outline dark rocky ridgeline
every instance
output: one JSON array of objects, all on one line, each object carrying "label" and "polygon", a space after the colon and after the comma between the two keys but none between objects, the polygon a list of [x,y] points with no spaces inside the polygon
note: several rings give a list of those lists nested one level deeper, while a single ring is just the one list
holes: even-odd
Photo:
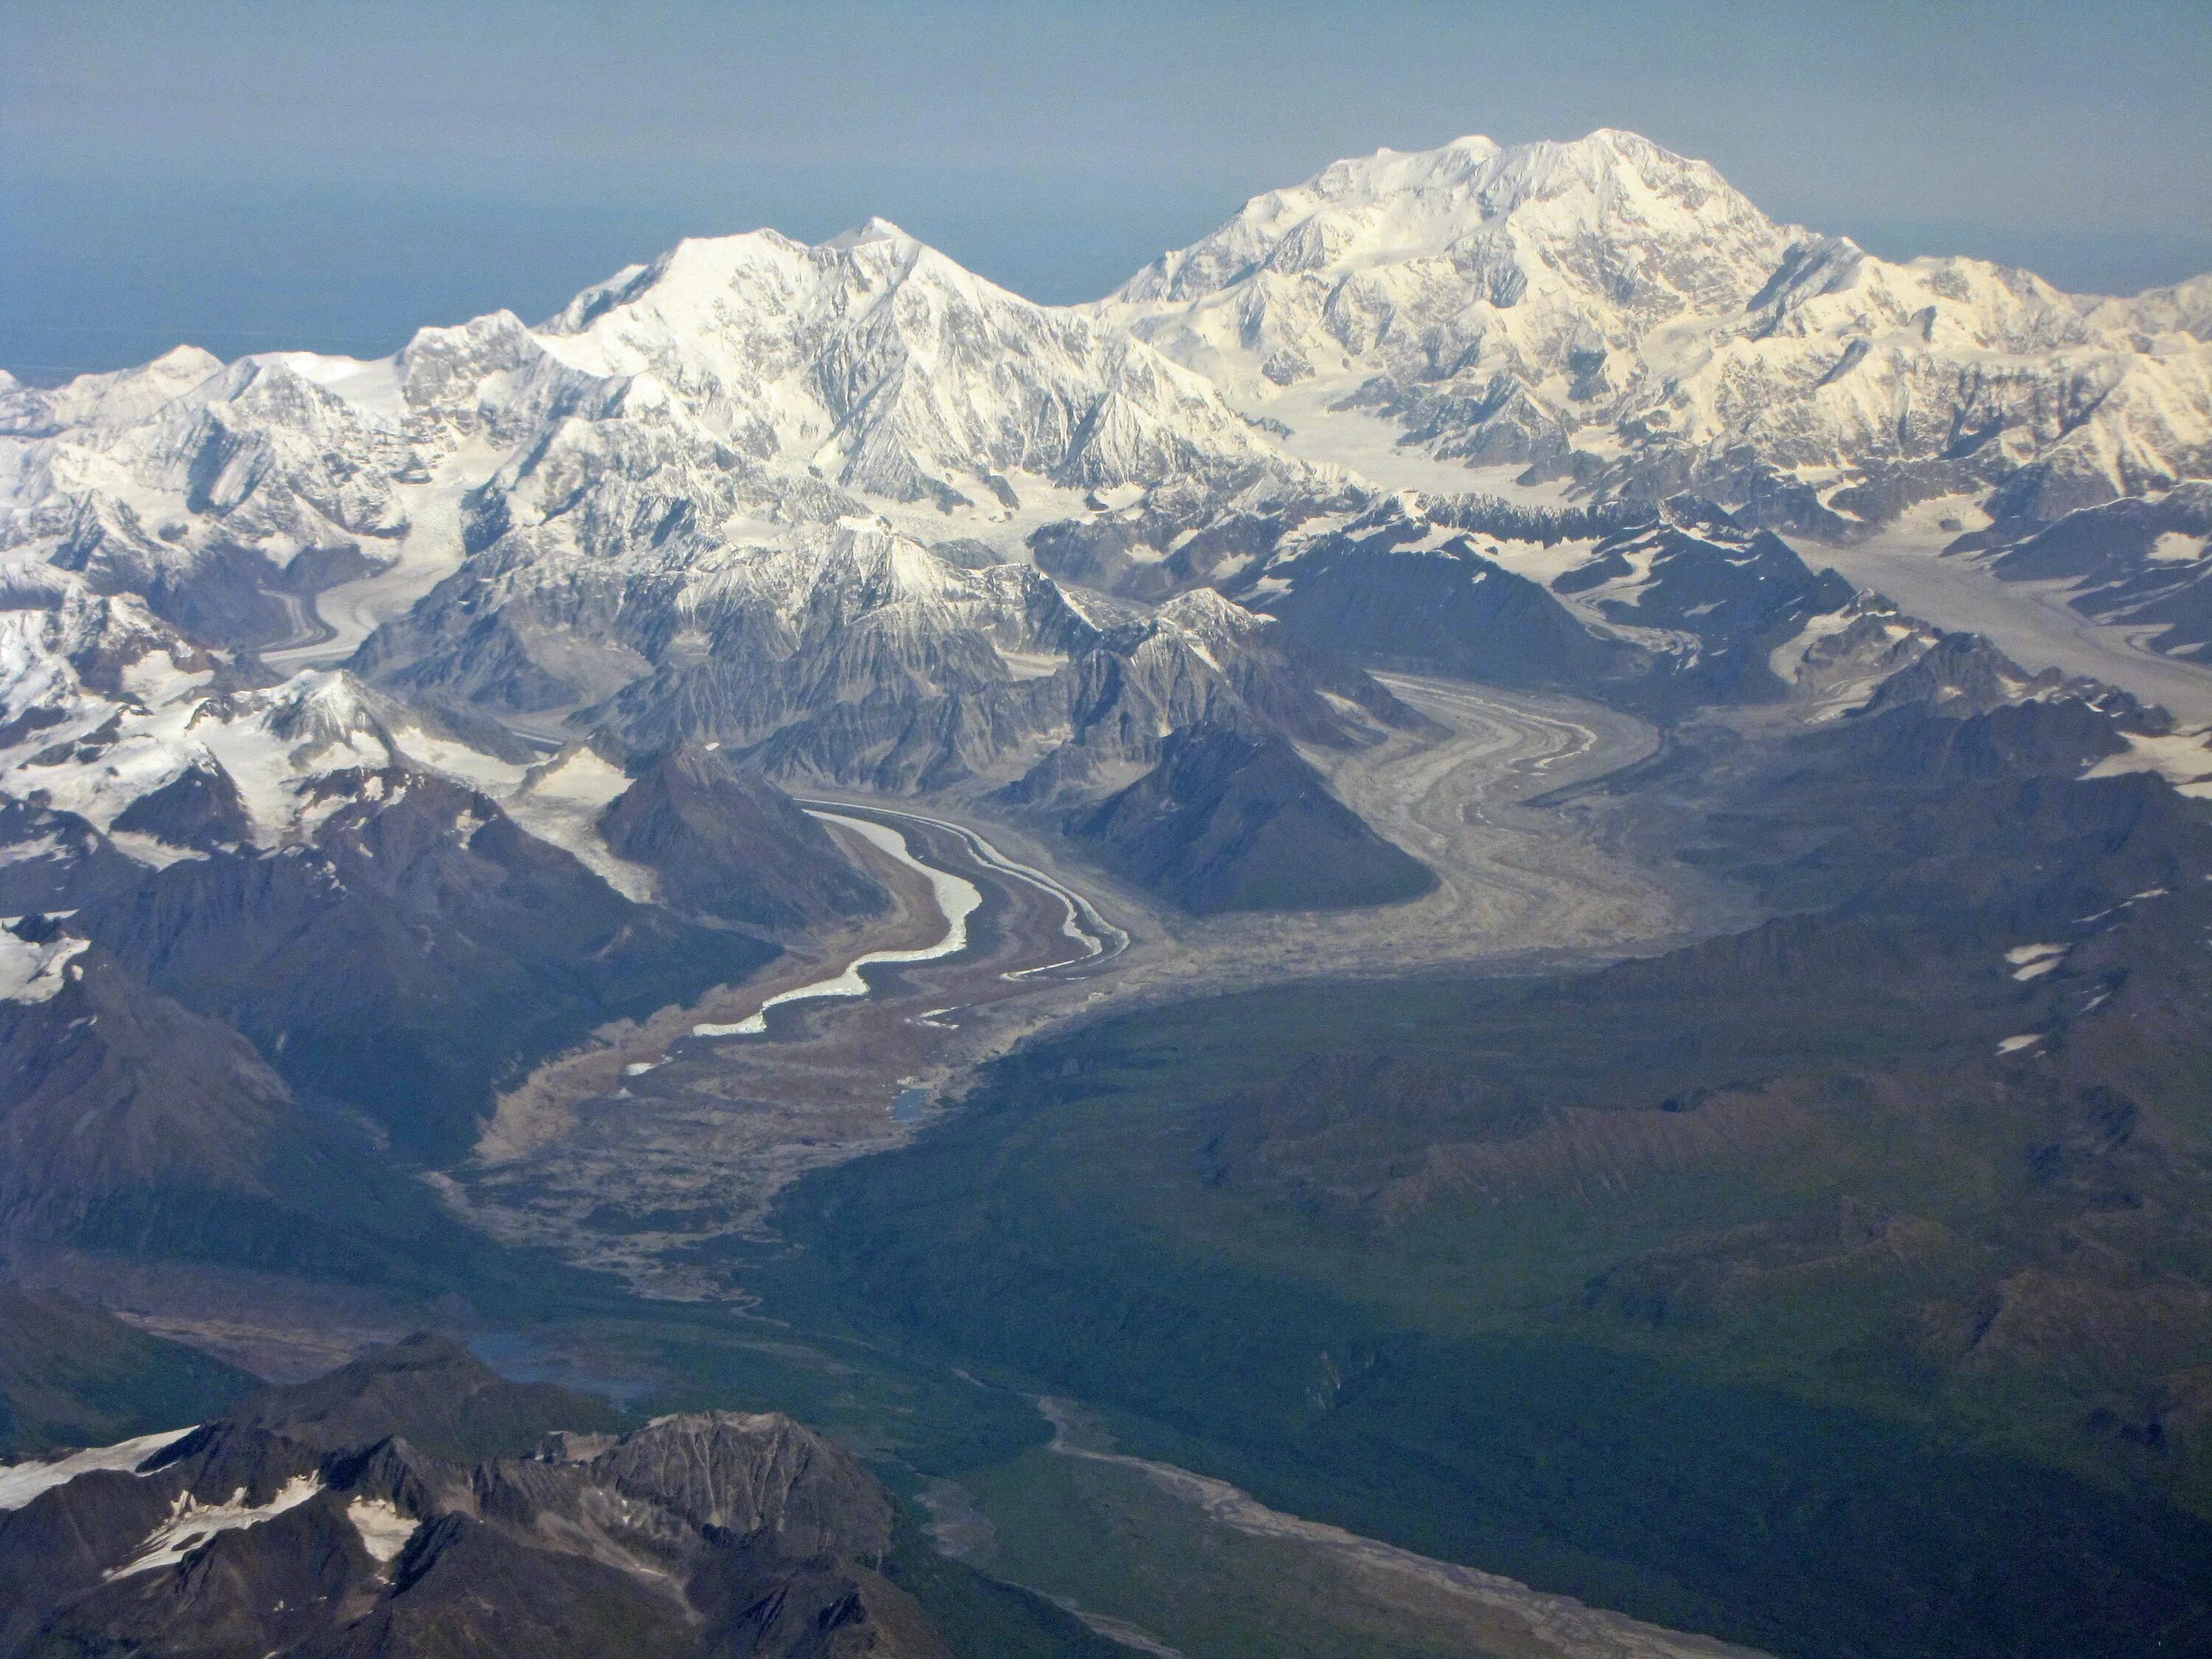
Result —
[{"label": "dark rocky ridgeline", "polygon": [[2204,553],[2212,538],[2212,481],[2189,481],[2154,498],[2125,498],[2077,509],[2046,526],[2028,520],[2002,522],[1960,538],[1948,551],[1986,553],[1991,568],[2007,580],[2069,580],[2083,586],[2072,602],[2077,610],[2104,621],[2158,629],[2147,641],[2154,650],[2188,655],[2212,641],[2212,562]]},{"label": "dark rocky ridgeline", "polygon": [[1235,572],[1266,562],[1284,539],[1317,516],[1361,512],[1376,500],[1370,488],[1340,478],[1280,477],[1245,479],[1242,489],[1209,489],[1187,479],[1157,487],[1130,508],[1109,513],[1099,496],[1091,496],[1091,516],[1049,523],[1030,535],[1028,544],[1034,564],[1057,580],[1141,602],[1156,603],[1198,586],[1231,586]]},{"label": "dark rocky ridgeline", "polygon": [[[0,1000],[0,1273],[33,1277],[57,1254],[101,1273],[146,1261],[206,1262],[349,1282],[402,1283],[434,1293],[450,1287],[454,1271],[483,1267],[482,1242],[447,1215],[434,1196],[390,1159],[380,1138],[356,1114],[296,1097],[284,1079],[238,1030],[150,987],[103,948],[65,935],[50,917],[19,921],[0,945],[17,953],[34,939],[46,964],[26,994]],[[102,1387],[95,1376],[81,1398],[99,1416]]]},{"label": "dark rocky ridgeline", "polygon": [[1866,781],[1873,784],[1957,782],[2015,777],[2074,778],[2104,757],[2124,752],[2126,742],[2112,720],[2081,699],[2064,697],[2005,703],[1986,710],[1959,710],[1946,715],[1923,708],[1884,709],[1899,717],[1864,720],[1848,729],[1851,741],[1831,764],[1847,767],[1844,753],[1864,767]]},{"label": "dark rocky ridgeline", "polygon": [[671,908],[780,935],[839,925],[884,911],[890,900],[882,888],[848,859],[825,830],[766,778],[743,769],[717,750],[686,742],[644,766],[629,788],[602,812],[599,827],[613,852],[657,872],[661,901]]},{"label": "dark rocky ridgeline", "polygon": [[0,1284],[0,1461],[50,1454],[57,1448],[107,1444],[205,1419],[258,1386],[258,1380],[197,1350],[147,1334],[94,1308],[58,1294]]},{"label": "dark rocky ridgeline", "polygon": [[98,829],[81,817],[33,800],[11,798],[0,801],[0,915],[76,908],[92,899],[132,885],[144,874],[144,868],[117,848]]},{"label": "dark rocky ridgeline", "polygon": [[1323,750],[1344,751],[1372,744],[1384,730],[1427,730],[1428,720],[1344,658],[1310,645],[1283,623],[1255,612],[1206,588],[1178,596],[1152,619],[1133,620],[1109,631],[1106,646],[1078,663],[1067,708],[1071,739],[1051,751],[1007,791],[1010,799],[1040,804],[1054,800],[1059,792],[1077,793],[1121,763],[1157,763],[1164,751],[1164,735],[1200,725],[1267,733]]},{"label": "dark rocky ridgeline", "polygon": [[1454,536],[1438,546],[1414,548],[1434,527],[1395,507],[1370,514],[1267,567],[1266,576],[1289,584],[1270,593],[1255,589],[1242,596],[1313,645],[1372,664],[1462,675],[1498,685],[1583,690],[1628,678],[1645,663],[1647,654],[1633,646],[1595,634],[1540,585],[1483,556],[1466,535]]},{"label": "dark rocky ridgeline", "polygon": [[1606,537],[1586,562],[1553,580],[1555,592],[1582,596],[1606,622],[1690,636],[1691,649],[1662,654],[1653,672],[1626,692],[1626,702],[1662,711],[1686,710],[1700,704],[1778,701],[1788,690],[1768,664],[1773,649],[1797,635],[1813,617],[1841,610],[1853,602],[1857,590],[1832,570],[1814,571],[1788,544],[1767,530],[1752,529],[1710,503],[1679,497],[1668,502],[1661,522]]},{"label": "dark rocky ridgeline", "polygon": [[446,1339],[417,1336],[310,1384],[255,1395],[134,1470],[83,1474],[0,1517],[0,1655],[331,1656],[533,1655],[534,1659],[674,1658],[725,1654],[936,1656],[945,1651],[915,1603],[877,1571],[890,1547],[892,1507],[881,1488],[850,1455],[780,1414],[688,1413],[614,1434],[604,1404],[556,1389],[504,1382]]},{"label": "dark rocky ridgeline", "polygon": [[[98,946],[86,946],[58,964],[50,996],[0,1000],[0,1243],[66,1240],[120,1194],[157,1190],[265,1194],[267,1169],[277,1140],[290,1133],[293,1101],[285,1084],[236,1031],[150,988]],[[69,942],[27,921],[18,927],[65,949]]]},{"label": "dark rocky ridgeline", "polygon": [[253,830],[234,781],[220,764],[204,757],[188,766],[168,783],[131,802],[112,822],[112,830],[149,835],[169,845],[206,850],[251,842]]},{"label": "dark rocky ridgeline", "polygon": [[[1651,760],[1546,799],[1632,844],[1743,884],[1775,913],[1841,908],[1978,934],[2057,924],[2100,910],[2147,888],[2183,884],[2191,857],[2212,866],[2212,835],[2202,807],[2148,770],[2087,778],[2084,771],[2129,748],[2129,738],[2169,731],[2166,714],[2100,682],[2027,672],[1978,636],[1925,630],[1903,641],[1907,659],[1867,690],[1865,701],[1836,719],[1786,726],[1753,738],[1721,720],[1685,720]],[[1846,641],[1877,613],[1820,642]],[[1883,626],[1868,629],[1880,657]]]},{"label": "dark rocky ridgeline", "polygon": [[[1778,701],[1789,690],[1770,668],[1769,655],[1814,618],[1851,605],[1856,590],[1831,570],[1814,571],[1785,541],[1699,499],[1680,495],[1663,504],[1607,503],[1581,508],[1522,508],[1488,497],[1392,497],[1330,533],[1290,543],[1263,567],[1253,566],[1230,587],[1244,603],[1280,619],[1303,639],[1363,663],[1461,676],[1501,686],[1566,690],[1669,719],[1706,705]],[[1476,533],[1526,544],[1595,539],[1589,556],[1545,586],[1480,550]]]},{"label": "dark rocky ridgeline", "polygon": [[1202,723],[1171,735],[1155,769],[1097,807],[1069,819],[1066,832],[1118,874],[1198,915],[1237,910],[1338,908],[1404,901],[1432,890],[1436,878],[1419,860],[1377,835],[1331,793],[1321,775],[1279,736],[1255,737],[1225,726]]},{"label": "dark rocky ridgeline", "polygon": [[428,1457],[465,1464],[477,1459],[531,1451],[554,1432],[590,1434],[618,1429],[622,1419],[604,1400],[550,1384],[511,1382],[497,1375],[451,1339],[419,1334],[304,1382],[264,1389],[230,1407],[223,1419],[230,1425],[273,1433],[327,1453],[398,1437]]},{"label": "dark rocky ridgeline", "polygon": [[1235,566],[1268,554],[1296,520],[1285,513],[1224,512],[1194,526],[1180,514],[1148,501],[1144,511],[1102,518],[1063,520],[1040,527],[1028,540],[1036,566],[1055,580],[1139,602],[1158,602],[1211,580],[1224,565]]},{"label": "dark rocky ridgeline", "polygon": [[1925,651],[1881,681],[1855,717],[1864,719],[1911,705],[1953,720],[1964,720],[2028,699],[2048,699],[2060,695],[2093,712],[2142,730],[2166,730],[2171,723],[2160,712],[2143,707],[2128,694],[2094,679],[2068,677],[2055,668],[2032,674],[1984,637],[1966,631],[1936,634]]},{"label": "dark rocky ridgeline", "polygon": [[1961,535],[1945,550],[1951,553],[1996,552],[1995,563],[2000,573],[2021,580],[2075,577],[2122,578],[2134,574],[2153,554],[2160,538],[2171,534],[2198,538],[2212,536],[2212,481],[2191,481],[2154,496],[2125,498],[2072,511],[2053,522],[2000,521],[1985,529]]},{"label": "dark rocky ridgeline", "polygon": [[236,848],[173,864],[84,908],[72,924],[166,994],[240,1030],[296,1090],[345,1102],[385,1123],[403,1156],[454,1156],[469,1144],[496,1081],[537,1053],[604,1019],[659,1006],[754,970],[775,947],[624,899],[571,854],[526,834],[489,798],[448,779],[396,769],[331,775],[316,785],[335,805],[311,844],[270,854]]}]

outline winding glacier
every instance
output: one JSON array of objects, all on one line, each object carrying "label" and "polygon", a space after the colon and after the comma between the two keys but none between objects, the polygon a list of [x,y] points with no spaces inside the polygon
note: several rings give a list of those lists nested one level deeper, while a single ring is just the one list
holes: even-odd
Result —
[{"label": "winding glacier", "polygon": [[[1014,981],[1062,968],[1109,959],[1127,947],[1130,935],[1107,921],[1087,898],[1036,867],[1012,860],[974,830],[952,821],[890,808],[872,808],[883,816],[907,820],[957,836],[981,866],[998,873],[1009,876],[1059,901],[1064,908],[1061,933],[1083,948],[1078,955],[1006,973],[1002,977]],[[801,801],[809,811],[832,804]]]},{"label": "winding glacier", "polygon": [[697,1038],[765,1035],[767,1013],[775,1007],[806,1000],[866,997],[871,988],[860,970],[869,966],[911,964],[945,958],[967,948],[967,920],[983,902],[980,889],[963,878],[927,864],[915,854],[898,830],[870,820],[808,806],[809,816],[852,830],[898,862],[920,873],[930,884],[933,897],[946,923],[945,933],[933,944],[915,949],[875,951],[857,956],[837,975],[771,996],[753,1015],[733,1024],[699,1024],[692,1030]]}]

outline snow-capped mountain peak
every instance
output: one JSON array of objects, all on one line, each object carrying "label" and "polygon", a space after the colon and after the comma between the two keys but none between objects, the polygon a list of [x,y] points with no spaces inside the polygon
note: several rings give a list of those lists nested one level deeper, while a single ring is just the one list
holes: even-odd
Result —
[{"label": "snow-capped mountain peak", "polygon": [[1226,471],[1261,459],[1265,447],[1206,386],[1085,313],[1036,306],[981,277],[883,219],[811,247],[770,231],[684,242],[655,262],[584,294],[539,332],[549,349],[574,368],[603,376],[654,375],[706,426],[764,459],[783,458],[849,488],[902,501],[970,499],[978,482],[1022,471],[1088,485],[1188,471]]},{"label": "snow-capped mountain peak", "polygon": [[908,250],[920,248],[922,244],[895,222],[879,216],[872,216],[865,222],[827,240],[821,246],[826,248],[844,251],[874,243],[890,243]]},{"label": "snow-capped mountain peak", "polygon": [[1097,309],[1217,381],[1243,409],[1287,420],[1315,457],[1347,407],[1374,410],[1437,458],[1525,468],[1601,492],[1661,495],[1687,483],[1780,526],[1844,536],[1931,495],[1981,494],[1999,515],[2040,518],[2212,470],[2212,371],[2203,294],[2189,283],[2132,301],[2079,301],[2028,273],[1966,258],[1882,261],[1846,240],[1774,222],[1712,168],[1631,133],[1603,129],[1576,141],[1500,146],[1483,138],[1339,161],[1296,188],[1265,193],[1191,247],[1161,257]]},{"label": "snow-capped mountain peak", "polygon": [[1633,134],[1602,130],[1578,141],[1504,147],[1484,137],[1468,137],[1429,152],[1389,151],[1335,162],[1304,185],[1255,197],[1230,222],[1189,248],[1164,255],[1112,297],[1121,302],[1192,300],[1265,270],[1285,276],[1447,258],[1464,268],[1486,252],[1481,238],[1510,218],[1518,240],[1557,252],[1596,240],[1689,240],[1717,234],[1763,254],[1780,232],[1706,164],[1680,157]]}]

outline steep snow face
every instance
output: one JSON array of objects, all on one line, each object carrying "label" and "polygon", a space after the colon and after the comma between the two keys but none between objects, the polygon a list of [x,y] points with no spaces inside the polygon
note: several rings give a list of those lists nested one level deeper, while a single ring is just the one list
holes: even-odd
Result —
[{"label": "steep snow face", "polygon": [[[21,1509],[41,1492],[68,1483],[81,1474],[102,1470],[136,1472],[149,1459],[193,1431],[189,1428],[149,1434],[109,1446],[82,1449],[61,1457],[0,1465],[0,1512]],[[5,949],[13,935],[0,935],[0,949]]]},{"label": "steep snow face", "polygon": [[580,295],[542,334],[562,360],[602,376],[653,376],[706,430],[756,458],[787,457],[851,489],[902,501],[1004,491],[1006,473],[1030,472],[1076,486],[1107,486],[1245,467],[1268,457],[1265,446],[1205,382],[1088,313],[1036,305],[998,288],[880,219],[814,248],[770,232],[684,243],[653,264]]},{"label": "steep snow face", "polygon": [[2040,518],[2212,470],[2212,279],[2122,301],[2077,300],[2028,273],[1960,258],[1883,262],[1846,240],[1774,223],[1706,164],[1674,155],[1634,135],[1604,130],[1572,143],[1507,147],[1469,137],[1435,151],[1341,161],[1297,188],[1261,195],[1206,240],[1158,260],[1097,309],[1218,381],[1244,408],[1296,414],[1301,453],[1327,453],[1328,428],[1358,407],[1388,416],[1429,453],[1636,494],[1693,486],[1778,524],[1841,533],[1932,495],[1972,489],[2011,515]]},{"label": "steep snow face", "polygon": [[[1115,296],[1123,303],[1191,301],[1251,285],[1261,306],[1295,305],[1304,276],[1370,272],[1389,286],[1399,271],[1474,289],[1502,314],[1528,293],[1533,266],[1550,267],[1537,281],[1549,292],[1606,296],[1614,307],[1654,319],[1741,306],[1752,292],[1745,273],[1778,258],[1788,242],[1784,233],[1706,165],[1679,158],[1632,134],[1603,131],[1576,143],[1540,143],[1506,149],[1477,136],[1422,154],[1380,150],[1371,157],[1339,161],[1301,186],[1255,198],[1233,220],[1189,249],[1164,255]],[[1707,233],[1702,246],[1685,247],[1688,226]],[[1298,319],[1288,310],[1272,320],[1289,329]]]},{"label": "steep snow face", "polygon": [[[15,488],[0,529],[0,546],[51,544],[58,562],[143,583],[155,569],[205,554],[222,538],[260,550],[281,568],[307,549],[352,547],[403,536],[407,525],[392,486],[414,459],[399,430],[381,408],[343,397],[289,356],[249,359],[204,374],[205,356],[180,350],[142,368],[45,393],[22,389],[0,396],[0,432],[7,432],[5,471]],[[305,359],[311,370],[331,360]]]},{"label": "steep snow face", "polygon": [[306,1503],[323,1489],[323,1483],[313,1475],[297,1475],[289,1480],[264,1504],[250,1504],[246,1487],[239,1486],[227,1501],[203,1504],[188,1492],[176,1496],[168,1516],[143,1540],[132,1559],[106,1571],[101,1577],[109,1582],[175,1565],[218,1533],[256,1527]]},{"label": "steep snow face", "polygon": [[[495,791],[520,783],[525,769],[478,750],[437,722],[341,671],[306,671],[274,684],[253,684],[238,665],[196,649],[152,615],[135,595],[95,595],[81,578],[47,568],[43,589],[14,588],[0,610],[0,802],[14,799],[76,817],[100,833],[113,832],[133,855],[159,864],[216,842],[274,847],[299,839],[332,804],[319,781],[336,775],[409,768],[439,770]],[[143,803],[173,794],[200,799],[153,813]],[[193,839],[183,844],[167,839],[181,821],[191,823]]]},{"label": "steep snow face", "polygon": [[[6,929],[0,929],[0,1000],[31,1003],[49,1001],[62,990],[70,963],[88,947],[86,941],[64,936],[42,943],[27,942]],[[5,1498],[10,1471],[0,1465],[0,1499]],[[0,1500],[0,1509],[9,1506]]]},{"label": "steep snow face", "polygon": [[539,331],[504,312],[418,334],[390,360],[272,352],[227,365],[188,348],[122,374],[88,376],[52,392],[0,382],[0,553],[83,572],[102,588],[136,591],[198,638],[295,651],[322,636],[307,603],[320,589],[350,582],[393,606],[412,602],[471,552],[514,532],[533,537],[533,550],[605,556],[732,526],[829,523],[876,501],[1012,515],[1020,495],[1195,479],[1225,488],[1257,472],[1304,476],[1204,380],[1088,312],[1040,307],[1006,293],[881,221],[813,248],[769,232],[690,242],[584,294]]}]

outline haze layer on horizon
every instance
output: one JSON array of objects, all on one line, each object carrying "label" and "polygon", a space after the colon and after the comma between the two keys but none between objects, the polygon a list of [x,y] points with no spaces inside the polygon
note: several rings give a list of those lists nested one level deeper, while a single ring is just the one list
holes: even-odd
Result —
[{"label": "haze layer on horizon", "polygon": [[680,238],[771,226],[812,240],[880,213],[1025,295],[1057,302],[1097,297],[1164,248],[1196,240],[1255,191],[1296,182],[1340,155],[1428,147],[1475,131],[1508,143],[1626,126],[1713,164],[1771,214],[1857,239],[1883,255],[1961,252],[2027,265],[2075,290],[2129,292],[2212,267],[2212,40],[2200,0],[2126,0],[2100,9],[2049,3],[1759,5],[1741,0],[1549,6],[1419,3],[999,4],[830,0],[800,9],[651,0],[635,5],[217,1],[183,8],[143,0],[0,1],[0,365],[39,380],[137,362],[187,339],[224,356],[284,346],[380,355],[416,327],[507,306],[534,321],[583,286]]}]

